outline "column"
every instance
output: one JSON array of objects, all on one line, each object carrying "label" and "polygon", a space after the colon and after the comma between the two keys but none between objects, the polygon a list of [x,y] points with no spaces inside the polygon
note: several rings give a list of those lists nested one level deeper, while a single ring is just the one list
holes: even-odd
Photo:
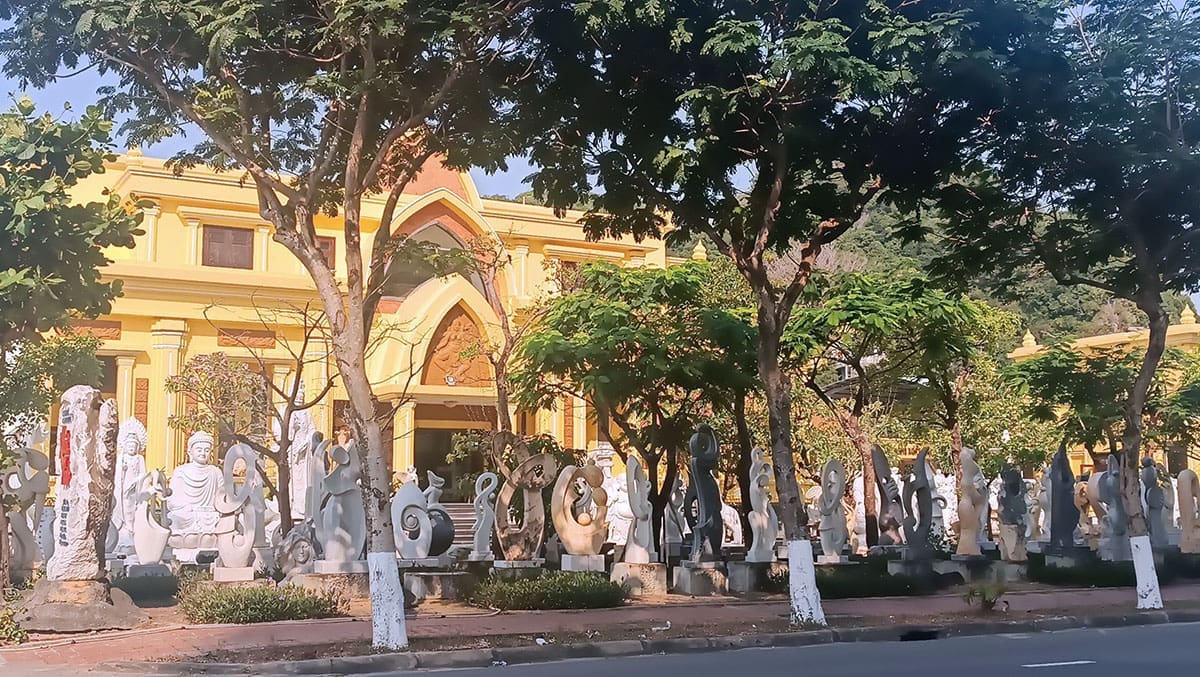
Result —
[{"label": "column", "polygon": [[574,401],[573,411],[574,419],[574,439],[570,441],[570,447],[575,449],[584,450],[588,450],[588,425],[587,414],[588,408],[585,400],[578,397],[573,397]]},{"label": "column", "polygon": [[[290,380],[292,373],[291,366],[286,364],[277,364],[270,367],[272,383],[277,390],[281,392],[289,392]],[[282,399],[272,393],[272,406],[282,406],[286,403]]]},{"label": "column", "polygon": [[118,416],[121,421],[134,416],[134,370],[135,358],[131,356],[117,356],[115,360],[117,367],[116,397],[118,406]]},{"label": "column", "polygon": [[200,264],[201,251],[202,247],[200,232],[200,220],[190,219],[185,220],[189,243],[188,256],[188,264],[195,266]]},{"label": "column", "polygon": [[147,207],[142,210],[143,214],[142,228],[145,232],[142,239],[139,259],[143,261],[152,262],[156,260],[157,226],[161,210],[157,207]]},{"label": "column", "polygon": [[[305,386],[305,402],[309,401],[320,394],[328,381],[330,371],[329,366],[330,355],[328,346],[323,339],[313,338],[302,358],[304,362]],[[333,433],[332,426],[332,405],[333,395],[331,391],[317,404],[310,408],[315,427],[327,438],[331,438]]]},{"label": "column", "polygon": [[528,259],[529,249],[528,245],[517,245],[513,250],[513,260],[514,292],[519,302],[524,303],[528,298]]},{"label": "column", "polygon": [[162,319],[152,326],[151,368],[152,372],[151,393],[160,393],[161,397],[152,397],[148,412],[150,445],[147,450],[147,467],[152,468],[165,468],[168,472],[183,461],[184,447],[183,432],[177,432],[169,427],[170,416],[183,414],[184,395],[167,392],[165,386],[167,379],[180,373],[187,336],[187,324],[185,320],[171,319]]},{"label": "column", "polygon": [[414,447],[416,422],[415,417],[416,403],[412,401],[404,402],[396,411],[393,421],[394,435],[392,465],[393,472],[402,472],[415,464],[415,451]]},{"label": "column", "polygon": [[258,226],[256,229],[256,240],[255,244],[257,257],[257,269],[264,272],[268,270],[268,253],[271,241],[270,236],[271,230],[270,226]]}]

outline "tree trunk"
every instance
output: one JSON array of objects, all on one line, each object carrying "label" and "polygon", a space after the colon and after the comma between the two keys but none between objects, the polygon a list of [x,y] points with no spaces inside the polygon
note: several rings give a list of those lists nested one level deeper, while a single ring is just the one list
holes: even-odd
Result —
[{"label": "tree trunk", "polygon": [[879,512],[876,491],[876,475],[873,463],[871,444],[862,430],[860,418],[853,414],[844,414],[843,419],[843,425],[852,443],[858,452],[863,470],[863,496],[866,531],[865,535],[867,547],[878,545],[880,533],[878,516]]},{"label": "tree trunk", "polygon": [[961,456],[963,448],[963,441],[960,423],[957,416],[953,416],[950,429],[951,437],[951,448],[952,462],[954,467],[955,481],[955,487],[961,486],[962,478],[962,460]]},{"label": "tree trunk", "polygon": [[0,500],[0,593],[11,586],[10,557],[10,548],[9,529],[7,509],[4,506],[2,500]]},{"label": "tree trunk", "polygon": [[1149,337],[1146,351],[1125,407],[1125,430],[1122,437],[1123,449],[1120,456],[1122,498],[1128,519],[1128,527],[1137,583],[1137,609],[1161,609],[1163,605],[1145,516],[1142,508],[1140,480],[1140,452],[1143,430],[1143,415],[1147,398],[1154,376],[1165,350],[1169,320],[1159,295],[1144,293],[1138,304],[1149,319]]},{"label": "tree trunk", "polygon": [[[280,533],[285,536],[294,526],[292,516],[290,486],[291,471],[289,454],[290,444],[280,446],[277,466],[277,479],[276,492],[280,518]],[[314,516],[305,516],[311,518]]]},{"label": "tree trunk", "polygon": [[751,487],[752,479],[750,475],[752,459],[753,440],[745,418],[745,393],[740,393],[735,396],[733,414],[737,435],[737,441],[739,448],[739,460],[736,474],[741,504],[739,514],[744,538],[748,538],[752,531],[749,522],[749,513],[751,509]]},{"label": "tree trunk", "polygon": [[791,390],[789,381],[781,366],[779,356],[779,343],[782,327],[776,323],[772,309],[763,301],[761,292],[758,312],[759,324],[758,369],[764,388],[768,411],[771,442],[771,455],[780,507],[779,516],[784,529],[789,561],[789,579],[790,615],[792,624],[825,624],[825,618],[816,584],[812,544],[808,537],[806,514],[801,501],[791,445]]}]

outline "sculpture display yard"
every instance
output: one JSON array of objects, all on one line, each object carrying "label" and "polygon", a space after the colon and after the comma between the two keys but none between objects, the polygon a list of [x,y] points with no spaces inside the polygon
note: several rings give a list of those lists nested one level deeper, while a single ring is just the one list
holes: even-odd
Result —
[{"label": "sculpture display yard", "polygon": [[103,401],[99,389],[80,385],[69,388],[62,396],[59,417],[59,454],[64,461],[57,490],[55,513],[58,517],[54,552],[46,563],[46,576],[37,582],[16,620],[26,631],[79,632],[109,629],[129,629],[146,619],[123,591],[110,588],[104,566],[104,543],[112,520],[118,432],[116,404],[112,399]]}]

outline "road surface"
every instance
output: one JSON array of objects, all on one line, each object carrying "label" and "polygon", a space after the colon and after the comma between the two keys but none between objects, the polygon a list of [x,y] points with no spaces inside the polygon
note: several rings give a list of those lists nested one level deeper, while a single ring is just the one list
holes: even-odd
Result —
[{"label": "road surface", "polygon": [[1196,675],[1200,624],[1172,624],[1121,628],[1073,630],[1049,633],[995,635],[914,642],[845,643],[794,648],[754,649],[721,652],[579,660],[552,663],[436,671],[438,677],[658,677],[673,675],[684,677],[741,677],[750,668],[757,677],[801,675],[817,677],[935,677],[940,674],[962,677],[1131,677],[1143,675]]}]

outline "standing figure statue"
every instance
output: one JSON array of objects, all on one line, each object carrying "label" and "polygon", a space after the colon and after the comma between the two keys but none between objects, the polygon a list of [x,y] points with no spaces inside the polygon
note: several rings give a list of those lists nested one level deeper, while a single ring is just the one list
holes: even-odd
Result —
[{"label": "standing figure statue", "polygon": [[1028,560],[1025,543],[1027,508],[1025,495],[1026,486],[1019,469],[1009,466],[1004,469],[1001,474],[1002,481],[999,500],[999,541],[1002,560],[1010,562],[1023,562]]},{"label": "standing figure statue", "polygon": [[691,562],[715,561],[719,558],[724,530],[721,513],[722,503],[718,484],[713,474],[717,467],[719,458],[719,445],[714,431],[708,424],[699,424],[689,441],[691,482],[685,500],[685,514],[693,515],[693,540]]},{"label": "standing figure statue", "polygon": [[[309,465],[312,459],[314,447],[320,444],[320,438],[314,436],[318,432],[310,409],[294,411],[289,422],[289,433],[290,445],[287,451],[287,460],[289,468],[289,500],[292,517],[296,521],[311,519],[316,513],[310,513],[307,497],[311,486],[312,474]],[[297,405],[303,404],[304,391],[302,384],[299,388]]]},{"label": "standing figure statue", "polygon": [[1050,497],[1051,507],[1049,523],[1050,537],[1050,545],[1055,548],[1068,549],[1074,546],[1074,532],[1079,520],[1079,513],[1074,501],[1075,477],[1064,445],[1060,447],[1052,460],[1049,476],[1050,480]]},{"label": "standing figure statue", "polygon": [[1104,528],[1099,551],[1102,558],[1111,561],[1127,561],[1132,557],[1127,529],[1128,518],[1123,501],[1121,486],[1122,480],[1119,456],[1112,453],[1108,458],[1105,471],[1101,474],[1098,484],[1100,498],[1105,506]]},{"label": "standing figure statue", "polygon": [[1161,484],[1158,471],[1152,458],[1143,458],[1141,465],[1140,478],[1142,497],[1145,508],[1146,520],[1152,547],[1161,548],[1168,546],[1166,514],[1166,493]]},{"label": "standing figure statue", "polygon": [[930,537],[933,516],[932,483],[928,470],[928,449],[922,449],[916,457],[911,480],[905,483],[903,501],[906,514],[904,521],[904,531],[910,551],[924,557],[931,550]]},{"label": "standing figure statue", "polygon": [[[599,553],[606,536],[605,520],[607,509],[607,497],[602,487],[604,476],[593,460],[582,466],[566,466],[560,473],[551,494],[551,516],[553,525],[566,554],[576,556],[595,555]],[[588,510],[588,502],[595,506],[592,510]],[[589,501],[580,500],[590,497]]]},{"label": "standing figure statue", "polygon": [[1049,539],[1049,525],[1051,508],[1049,483],[1050,477],[1049,467],[1044,467],[1035,479],[1031,495],[1029,515],[1028,540],[1032,542],[1043,542]]},{"label": "standing figure statue", "polygon": [[819,524],[820,540],[824,561],[841,561],[842,552],[847,543],[846,516],[844,512],[844,497],[847,479],[845,466],[838,459],[830,459],[824,465],[821,471],[822,492],[820,502],[820,520]]},{"label": "standing figure statue", "polygon": [[652,510],[650,501],[651,485],[640,460],[636,456],[630,455],[626,470],[628,501],[634,519],[630,525],[623,556],[623,561],[629,563],[646,564],[658,561],[658,554],[655,545],[652,522]]},{"label": "standing figure statue", "polygon": [[134,529],[137,496],[141,488],[141,481],[146,472],[146,466],[143,453],[147,445],[147,433],[145,428],[137,418],[128,418],[120,424],[118,435],[118,452],[114,483],[114,497],[113,526],[117,533],[116,554],[127,555],[133,551]]},{"label": "standing figure statue", "polygon": [[881,507],[879,520],[880,536],[879,544],[884,546],[891,545],[900,545],[903,541],[900,531],[905,518],[901,493],[888,465],[885,453],[879,445],[872,445],[872,460],[878,492],[883,503]]},{"label": "standing figure statue", "polygon": [[1180,552],[1193,554],[1200,553],[1200,478],[1194,470],[1185,469],[1178,474],[1176,504],[1180,512]]},{"label": "standing figure statue", "polygon": [[779,520],[771,503],[768,488],[771,477],[772,467],[762,449],[757,447],[751,450],[750,479],[750,496],[751,510],[747,517],[751,531],[751,546],[746,555],[746,562],[771,562],[775,560],[775,544],[779,530]]},{"label": "standing figure statue", "polygon": [[962,480],[960,486],[958,542],[956,552],[957,556],[982,556],[979,540],[980,524],[980,516],[986,503],[986,496],[981,487],[986,487],[986,482],[978,465],[975,460],[975,451],[965,446],[961,453]]},{"label": "standing figure statue", "polygon": [[363,561],[366,541],[366,524],[364,506],[360,486],[361,468],[355,440],[350,440],[346,446],[334,445],[327,448],[329,469],[322,481],[326,498],[320,510],[320,526],[317,530],[322,558],[314,564],[323,569],[317,573],[336,573],[340,570],[349,571],[364,568],[358,561]]},{"label": "standing figure statue", "polygon": [[1079,514],[1078,527],[1077,531],[1078,535],[1077,543],[1088,546],[1093,549],[1099,545],[1094,546],[1093,542],[1098,539],[1098,530],[1093,526],[1091,513],[1093,508],[1090,501],[1088,489],[1090,477],[1085,473],[1079,477],[1075,485],[1074,494],[1074,502]]}]

